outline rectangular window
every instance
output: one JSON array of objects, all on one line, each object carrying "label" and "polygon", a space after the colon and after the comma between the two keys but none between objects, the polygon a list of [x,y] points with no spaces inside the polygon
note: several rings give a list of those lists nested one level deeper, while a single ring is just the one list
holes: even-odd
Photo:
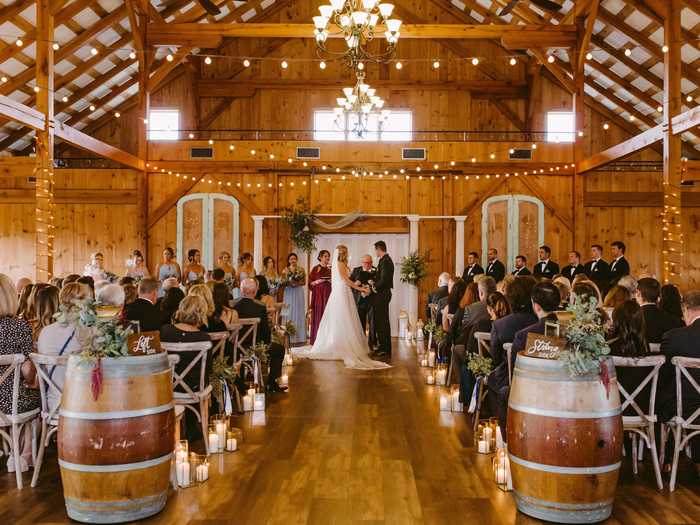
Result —
[{"label": "rectangular window", "polygon": [[178,140],[179,136],[179,111],[170,109],[154,109],[149,112],[148,125],[148,139],[154,141],[163,141]]},{"label": "rectangular window", "polygon": [[367,126],[367,131],[360,137],[354,130],[357,117],[353,115],[341,117],[340,123],[332,110],[316,110],[314,114],[314,140],[323,141],[363,141],[367,142],[388,141],[408,142],[412,140],[412,111],[398,110],[392,111],[387,120],[380,124],[376,113],[370,115]]},{"label": "rectangular window", "polygon": [[546,120],[547,142],[562,143],[569,143],[574,142],[575,125],[574,120],[574,114],[571,112],[548,112],[546,116]]}]

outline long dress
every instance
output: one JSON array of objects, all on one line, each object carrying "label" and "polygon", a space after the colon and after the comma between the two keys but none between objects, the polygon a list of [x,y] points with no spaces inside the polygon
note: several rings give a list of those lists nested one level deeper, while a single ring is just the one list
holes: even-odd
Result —
[{"label": "long dress", "polygon": [[370,370],[391,368],[389,364],[379,361],[372,360],[369,356],[369,348],[366,336],[362,329],[355,302],[350,288],[341,276],[336,250],[333,257],[332,278],[332,289],[320,324],[315,343],[311,346],[294,349],[293,353],[298,357],[318,360],[342,360],[347,368]]},{"label": "long dress", "polygon": [[[305,299],[305,293],[303,285],[305,279],[305,275],[294,282],[300,283],[298,286],[292,286],[286,285],[284,289],[284,294],[283,301],[287,306],[287,319],[293,323],[296,329],[296,334],[290,337],[290,343],[302,343],[306,341],[306,322]],[[297,267],[297,272],[305,272],[301,267]],[[285,271],[285,279],[289,271],[288,267]]]},{"label": "long dress", "polygon": [[[311,295],[310,306],[312,310],[312,321],[311,326],[310,341],[312,345],[314,344],[319,326],[329,297],[331,293],[331,268],[318,265],[312,269],[309,275],[309,285],[311,289]],[[316,285],[310,283],[320,279],[324,281]]]}]

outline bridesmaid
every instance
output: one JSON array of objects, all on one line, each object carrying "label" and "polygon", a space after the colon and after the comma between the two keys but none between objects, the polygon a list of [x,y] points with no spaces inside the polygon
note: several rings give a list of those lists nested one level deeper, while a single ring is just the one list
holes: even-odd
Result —
[{"label": "bridesmaid", "polygon": [[206,269],[201,264],[201,252],[197,249],[190,249],[188,252],[188,263],[184,269],[184,277],[185,285],[191,284],[197,282],[203,282]]},{"label": "bridesmaid", "polygon": [[276,270],[276,266],[273,257],[267,255],[263,260],[263,266],[262,275],[266,278],[268,285],[270,295],[276,298],[279,285],[279,276]]},{"label": "bridesmaid", "polygon": [[137,249],[132,252],[132,258],[127,262],[129,263],[127,268],[126,275],[127,276],[132,278],[138,280],[150,277],[150,274],[144,260],[144,258],[140,250]]},{"label": "bridesmaid", "polygon": [[161,297],[165,294],[162,290],[162,283],[168,278],[173,277],[177,278],[179,282],[181,282],[182,274],[179,264],[174,259],[175,257],[174,252],[171,247],[166,247],[163,251],[163,261],[157,265],[155,273],[159,282],[161,283],[159,290],[158,296]]},{"label": "bridesmaid", "polygon": [[319,326],[329,297],[331,292],[331,281],[330,254],[328,250],[321,250],[318,255],[319,264],[312,269],[309,275],[309,285],[311,292],[310,302],[309,302],[312,315],[312,319],[310,339],[310,344],[314,344]]},{"label": "bridesmaid", "polygon": [[287,317],[294,325],[297,332],[295,336],[291,337],[290,343],[304,343],[306,340],[306,326],[305,303],[304,291],[303,287],[306,282],[306,278],[304,269],[298,265],[298,257],[296,253],[290,253],[287,258],[287,265],[282,274],[284,285],[284,302],[287,306],[288,312]]},{"label": "bridesmaid", "polygon": [[231,256],[227,251],[222,251],[219,256],[217,261],[218,267],[224,271],[224,282],[228,289],[231,294],[235,285],[236,272],[235,268],[231,265]]}]

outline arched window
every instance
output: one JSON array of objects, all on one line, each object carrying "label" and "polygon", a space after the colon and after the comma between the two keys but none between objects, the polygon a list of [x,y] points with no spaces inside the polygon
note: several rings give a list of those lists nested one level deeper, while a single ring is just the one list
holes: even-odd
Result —
[{"label": "arched window", "polygon": [[504,263],[508,271],[513,270],[515,257],[521,254],[527,256],[527,263],[530,268],[537,260],[538,247],[544,243],[544,204],[537,198],[525,195],[502,195],[487,198],[482,205],[482,263],[486,265],[487,250],[495,247],[498,251],[500,261]]},{"label": "arched window", "polygon": [[218,256],[223,250],[231,253],[233,265],[239,254],[239,204],[236,199],[228,195],[215,193],[211,194],[198,193],[182,197],[177,204],[177,258],[181,264],[186,263],[186,254],[189,249],[200,249],[202,256],[202,263],[207,269],[211,269],[215,266]]}]

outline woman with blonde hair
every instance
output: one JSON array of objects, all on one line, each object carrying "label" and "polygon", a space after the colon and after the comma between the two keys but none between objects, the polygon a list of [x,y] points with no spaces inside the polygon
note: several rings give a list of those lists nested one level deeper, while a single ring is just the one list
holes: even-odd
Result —
[{"label": "woman with blonde hair", "polygon": [[211,289],[205,284],[196,284],[191,286],[188,292],[188,296],[200,296],[205,302],[207,307],[206,314],[206,319],[203,328],[208,332],[217,332],[226,331],[226,325],[219,319],[214,316],[216,309]]},{"label": "woman with blonde hair", "polygon": [[350,271],[347,264],[348,258],[348,251],[346,246],[338,245],[334,252],[331,272],[332,288],[318,331],[314,345],[301,348],[294,352],[300,357],[312,359],[327,360],[342,360],[347,368],[366,370],[382,369],[391,367],[387,363],[372,360],[369,356],[369,347],[366,335],[362,329],[354,298],[352,294],[352,288],[366,294],[371,292],[368,288],[354,283],[349,277]]},{"label": "woman with blonde hair", "polygon": [[224,282],[230,293],[234,289],[235,285],[236,274],[236,270],[231,263],[231,254],[226,251],[222,251],[219,256],[217,262],[217,267],[224,271]]},{"label": "woman with blonde hair", "polygon": [[34,299],[35,317],[32,322],[33,336],[35,346],[44,327],[46,327],[54,323],[54,314],[59,310],[59,289],[54,286],[49,286],[39,290]]}]

